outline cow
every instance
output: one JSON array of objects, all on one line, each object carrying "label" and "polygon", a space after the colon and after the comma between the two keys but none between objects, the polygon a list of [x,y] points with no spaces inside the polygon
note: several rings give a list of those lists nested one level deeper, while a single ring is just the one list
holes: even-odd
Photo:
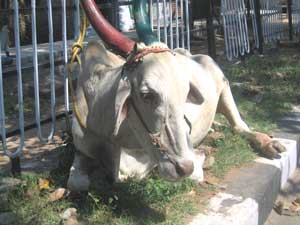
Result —
[{"label": "cow", "polygon": [[[242,119],[233,98],[228,81],[219,67],[213,59],[206,55],[191,55],[187,50],[181,49],[170,50],[167,45],[157,41],[151,30],[145,12],[146,0],[135,0],[134,5],[135,25],[141,42],[134,43],[118,33],[120,39],[113,41],[108,39],[117,37],[106,35],[105,32],[111,34],[111,30],[105,30],[108,26],[101,26],[100,33],[107,43],[111,43],[125,53],[124,46],[131,46],[127,59],[106,48],[102,41],[93,41],[88,44],[82,58],[82,71],[79,77],[76,91],[77,111],[73,118],[72,130],[74,145],[76,149],[74,161],[70,170],[68,188],[74,191],[87,191],[90,184],[89,176],[92,172],[95,165],[101,165],[102,171],[116,183],[131,176],[142,180],[153,168],[157,167],[160,178],[170,181],[179,181],[188,176],[200,182],[203,178],[202,166],[204,158],[193,149],[201,143],[207,134],[213,122],[216,113],[222,113],[228,120],[233,130],[244,136],[267,156],[273,158],[286,149],[278,141],[274,140],[266,134],[252,131]],[[86,12],[90,17],[91,24],[101,16],[100,11],[92,4],[84,4]],[[98,14],[91,17],[90,12]],[[119,40],[120,46],[115,45]],[[83,3],[92,1],[84,0]],[[102,22],[100,17],[98,24]]]}]

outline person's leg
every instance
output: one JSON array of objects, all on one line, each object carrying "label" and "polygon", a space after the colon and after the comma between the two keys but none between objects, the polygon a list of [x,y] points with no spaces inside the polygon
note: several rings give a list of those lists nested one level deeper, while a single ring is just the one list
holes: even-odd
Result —
[{"label": "person's leg", "polygon": [[[132,18],[131,17],[129,6],[129,5],[120,5],[119,10],[119,18],[120,30],[124,32],[126,32],[133,28],[134,26],[134,22]],[[122,2],[126,2],[126,0],[119,0],[120,2],[120,4],[122,4]]]}]

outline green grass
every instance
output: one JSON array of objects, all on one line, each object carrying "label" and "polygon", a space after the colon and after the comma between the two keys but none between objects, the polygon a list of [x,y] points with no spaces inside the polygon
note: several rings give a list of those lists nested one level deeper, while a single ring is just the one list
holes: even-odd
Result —
[{"label": "green grass", "polygon": [[[232,90],[234,96],[239,109],[246,122],[252,127],[258,130],[268,133],[276,128],[276,121],[286,113],[290,111],[292,105],[299,104],[300,100],[300,92],[298,91],[300,82],[300,54],[296,51],[283,49],[283,50],[276,52],[264,57],[254,56],[246,60],[245,64],[239,65],[226,64],[222,66],[223,71],[231,83],[238,82],[242,84],[240,87],[234,86]],[[262,97],[261,101],[256,102],[255,97],[259,95],[263,96]],[[253,92],[253,87],[259,89]]]},{"label": "green grass", "polygon": [[[28,184],[10,193],[8,198],[0,198],[0,212],[13,211],[18,218],[18,224],[27,225],[37,225],[60,224],[59,214],[69,207],[74,207],[78,209],[79,219],[86,220],[91,224],[99,225],[103,224],[126,225],[150,225],[154,224],[169,225],[185,224],[185,219],[203,209],[211,193],[218,190],[214,185],[201,186],[187,179],[177,183],[169,183],[158,178],[155,172],[149,178],[142,181],[130,180],[124,183],[112,186],[100,181],[92,187],[86,197],[78,199],[74,198],[62,199],[56,202],[48,202],[48,196],[51,190],[39,191],[37,183],[39,177],[50,179],[52,189],[66,186],[66,182],[68,175],[68,169],[72,160],[72,153],[70,148],[61,147],[60,168],[47,174],[31,175],[24,175],[20,178]],[[236,82],[243,84],[232,88],[238,107],[245,121],[255,130],[269,133],[276,129],[276,120],[290,110],[292,104],[299,104],[300,100],[299,84],[300,80],[300,55],[295,55],[285,52],[281,52],[262,58],[254,56],[246,60],[245,65],[238,65],[226,64],[222,65],[225,74],[231,83]],[[217,116],[216,120],[228,126],[216,128],[216,132],[222,133],[217,139],[208,138],[203,142],[217,149],[214,155],[216,161],[208,173],[213,177],[222,178],[232,167],[238,167],[252,162],[256,154],[245,139],[232,132],[223,116]],[[259,101],[255,100],[256,95],[263,96]]]},{"label": "green grass", "polygon": [[[10,193],[7,199],[0,199],[0,212],[12,211],[18,216],[18,224],[26,225],[41,224],[59,224],[60,219],[59,214],[63,212],[66,208],[73,207],[77,208],[81,219],[89,221],[89,224],[146,224],[176,224],[184,218],[184,215],[189,215],[198,211],[195,201],[195,197],[188,194],[193,189],[199,197],[202,191],[198,185],[189,179],[176,183],[172,183],[163,181],[154,175],[148,179],[143,181],[129,180],[123,183],[111,186],[104,182],[91,189],[87,196],[80,199],[63,199],[56,202],[49,202],[48,197],[49,193],[61,185],[55,186],[57,174],[48,176],[43,175],[29,176],[25,175],[20,178],[28,184]],[[39,177],[45,178],[52,181],[51,190],[40,191],[37,184]]]},{"label": "green grass", "polygon": [[215,176],[220,178],[224,176],[231,168],[235,167],[239,167],[245,164],[252,162],[256,155],[256,154],[251,147],[248,141],[244,138],[239,135],[233,133],[232,130],[226,127],[224,127],[218,132],[222,132],[224,134],[224,138],[217,139],[209,144],[218,150],[214,155],[216,163],[212,167],[210,172]]}]

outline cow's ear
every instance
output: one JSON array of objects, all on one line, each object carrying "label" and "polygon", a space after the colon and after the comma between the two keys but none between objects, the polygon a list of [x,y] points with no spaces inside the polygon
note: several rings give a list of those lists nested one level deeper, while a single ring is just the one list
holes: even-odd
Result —
[{"label": "cow's ear", "polygon": [[193,83],[193,81],[190,81],[190,87],[186,102],[192,103],[197,105],[201,105],[203,103],[204,99],[202,95],[198,89]]},{"label": "cow's ear", "polygon": [[127,116],[129,108],[129,99],[131,91],[131,86],[128,80],[125,80],[121,78],[119,82],[115,99],[115,123],[113,135],[116,136],[117,136],[121,125],[124,120]]}]

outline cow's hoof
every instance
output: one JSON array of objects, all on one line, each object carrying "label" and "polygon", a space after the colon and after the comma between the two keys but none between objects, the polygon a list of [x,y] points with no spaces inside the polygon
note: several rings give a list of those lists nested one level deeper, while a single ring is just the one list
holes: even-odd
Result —
[{"label": "cow's hoof", "polygon": [[281,158],[280,157],[279,153],[286,151],[285,147],[276,140],[274,140],[268,135],[264,133],[257,132],[253,132],[250,137],[250,139],[255,146],[260,150],[263,155],[271,159],[277,158]]},{"label": "cow's hoof", "polygon": [[192,174],[191,174],[189,178],[197,182],[202,182],[204,179],[203,170],[203,166],[205,158],[205,154],[199,151],[195,150],[195,153],[193,159],[194,166],[194,170]]},{"label": "cow's hoof", "polygon": [[276,158],[280,158],[279,154],[277,153],[281,153],[286,151],[286,149],[281,143],[276,140],[272,140],[266,145],[262,148],[262,153],[267,156],[267,157],[272,159]]}]

